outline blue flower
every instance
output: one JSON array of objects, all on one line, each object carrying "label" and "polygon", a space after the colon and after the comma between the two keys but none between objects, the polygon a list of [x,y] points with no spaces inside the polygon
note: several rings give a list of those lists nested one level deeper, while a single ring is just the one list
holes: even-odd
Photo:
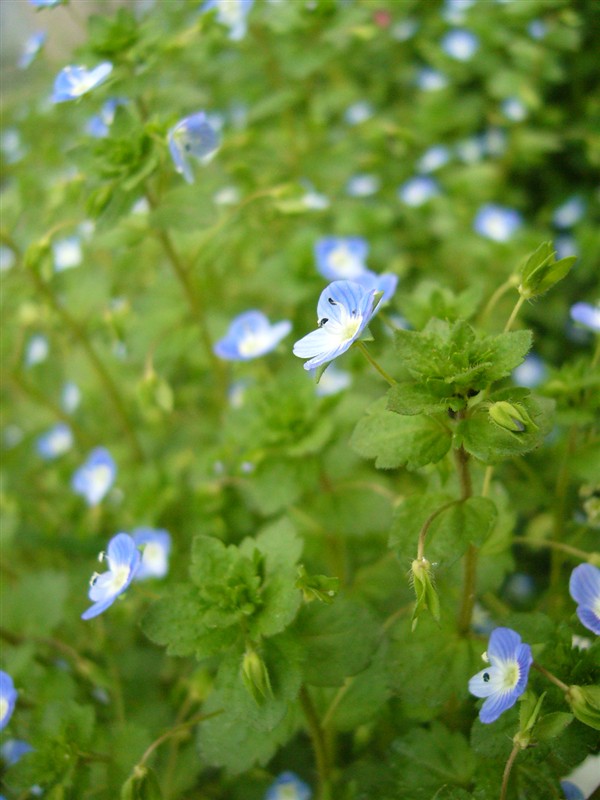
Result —
[{"label": "blue flower", "polygon": [[126,590],[134,577],[140,565],[141,556],[132,537],[125,533],[118,533],[109,542],[106,555],[101,552],[100,561],[106,559],[108,566],[108,571],[101,574],[95,573],[91,578],[88,596],[95,603],[80,616],[84,621],[97,616],[103,612],[114,602],[116,598]]},{"label": "blue flower", "polygon": [[121,105],[126,105],[127,101],[120,98],[109,98],[103,105],[98,115],[95,115],[88,120],[87,127],[87,131],[93,138],[103,138],[108,136],[109,130],[114,120],[117,107]]},{"label": "blue flower", "polygon": [[101,62],[96,68],[89,70],[82,66],[71,65],[64,68],[55,79],[52,101],[58,103],[77,99],[105,81],[111,73],[113,66],[111,62]]},{"label": "blue flower", "polygon": [[585,204],[582,198],[578,196],[572,196],[554,211],[552,219],[555,226],[562,229],[570,228],[579,222],[585,212]]},{"label": "blue flower", "polygon": [[514,369],[512,373],[512,377],[513,381],[517,386],[529,388],[535,388],[545,381],[547,373],[547,368],[543,360],[534,353],[530,353],[521,364]]},{"label": "blue flower", "polygon": [[445,34],[442,40],[442,48],[446,54],[455,59],[461,61],[467,61],[471,59],[479,47],[479,41],[477,36],[468,30],[460,29],[455,29]]},{"label": "blue flower", "polygon": [[379,191],[381,184],[380,178],[376,175],[364,173],[365,174],[357,174],[349,178],[346,185],[346,193],[352,197],[366,197],[371,196]]},{"label": "blue flower", "polygon": [[59,5],[63,0],[29,0],[30,4],[36,7],[42,8],[47,7],[53,7]]},{"label": "blue flower", "polygon": [[264,800],[309,800],[312,796],[312,791],[308,785],[304,782],[293,772],[288,771],[280,774],[267,790]]},{"label": "blue flower", "polygon": [[528,116],[527,108],[519,98],[515,97],[511,97],[504,100],[501,105],[502,112],[507,119],[513,122],[521,122]]},{"label": "blue flower", "polygon": [[15,690],[12,678],[5,671],[0,671],[0,730],[4,729],[8,723],[12,715],[16,701],[19,693]]},{"label": "blue flower", "polygon": [[372,117],[374,113],[373,107],[369,101],[361,100],[348,107],[344,113],[344,118],[347,124],[354,126],[363,123]]},{"label": "blue flower", "polygon": [[81,398],[81,393],[78,386],[74,383],[68,380],[63,387],[61,397],[61,405],[64,411],[68,413],[71,413],[76,410],[79,405]]},{"label": "blue flower", "polygon": [[572,598],[578,603],[577,614],[583,625],[597,635],[600,635],[600,568],[585,562],[574,569],[570,577],[569,590]]},{"label": "blue flower", "polygon": [[546,23],[542,20],[538,19],[533,19],[529,24],[527,28],[528,33],[532,38],[536,40],[540,40],[544,38],[548,31]]},{"label": "blue flower", "polygon": [[190,157],[194,157],[203,164],[208,163],[216,153],[220,146],[220,135],[215,125],[210,122],[205,112],[201,111],[179,121],[168,133],[168,143],[171,155],[177,172],[181,173],[188,183],[194,183],[194,176],[191,166]]},{"label": "blue flower", "polygon": [[575,784],[570,781],[566,780],[561,780],[560,783],[564,796],[565,800],[585,800],[585,796],[580,788]]},{"label": "blue flower", "polygon": [[79,236],[72,236],[54,242],[52,246],[55,272],[61,272],[78,266],[82,263],[83,255]]},{"label": "blue flower", "polygon": [[485,237],[497,242],[508,242],[514,234],[522,225],[522,218],[517,210],[493,204],[486,204],[478,211],[474,221],[474,228],[476,232]]},{"label": "blue flower", "polygon": [[316,242],[314,250],[317,268],[320,274],[329,281],[342,280],[355,280],[367,270],[365,262],[369,248],[367,241],[361,237],[323,237]]},{"label": "blue flower", "polygon": [[479,717],[482,723],[493,723],[503,712],[512,707],[525,690],[529,672],[533,659],[530,646],[521,642],[521,637],[514,631],[508,628],[498,627],[491,633],[487,653],[490,665],[469,680],[469,691],[478,698],[486,698],[479,712]]},{"label": "blue flower", "polygon": [[116,466],[110,453],[104,447],[98,447],[93,450],[84,464],[73,474],[72,487],[76,493],[82,495],[90,506],[95,506],[101,501],[113,484],[116,474]]},{"label": "blue flower", "polygon": [[419,27],[419,22],[412,18],[407,18],[394,24],[390,30],[390,35],[393,40],[403,42],[409,40],[415,34]]},{"label": "blue flower", "polygon": [[45,361],[49,353],[49,344],[47,338],[41,334],[35,334],[30,338],[26,348],[25,359],[25,363],[28,367],[36,365]]},{"label": "blue flower", "polygon": [[39,455],[43,458],[50,460],[58,457],[64,454],[72,447],[73,441],[73,437],[70,427],[64,423],[58,423],[44,434],[38,438],[36,444]]},{"label": "blue flower", "polygon": [[14,251],[10,248],[4,245],[0,245],[0,274],[9,271],[14,265],[16,261]]},{"label": "blue flower", "polygon": [[239,315],[232,322],[226,335],[214,345],[214,352],[218,357],[228,360],[239,360],[244,361],[259,357],[273,350],[277,345],[291,330],[291,322],[285,320],[271,325],[267,317],[260,311],[250,310]]},{"label": "blue flower", "polygon": [[171,547],[171,538],[167,530],[146,528],[137,528],[132,533],[133,539],[137,547],[142,547],[141,562],[135,576],[136,581],[154,577],[161,578],[168,573],[168,560]]},{"label": "blue flower", "polygon": [[573,305],[570,310],[571,319],[597,332],[600,332],[600,304],[594,305],[584,302],[578,302]]},{"label": "blue flower", "polygon": [[473,6],[475,0],[446,0],[442,11],[442,15],[445,20],[453,24],[461,24],[464,20],[466,11]]},{"label": "blue flower", "polygon": [[208,11],[216,9],[218,22],[229,28],[229,38],[234,41],[239,41],[246,35],[247,29],[247,17],[253,5],[254,0],[207,0],[203,6],[201,11]]},{"label": "blue flower", "polygon": [[18,69],[26,69],[31,65],[42,48],[47,38],[47,33],[44,31],[40,31],[31,35],[26,41],[23,49],[17,63]]},{"label": "blue flower", "polygon": [[445,147],[441,145],[433,146],[426,150],[419,160],[417,166],[418,171],[422,173],[429,173],[437,170],[445,165],[450,160],[450,151]]},{"label": "blue flower", "polygon": [[417,176],[406,181],[398,190],[398,198],[405,204],[412,207],[419,207],[424,204],[439,193],[439,188],[437,183],[433,178],[421,176]]},{"label": "blue flower", "polygon": [[431,92],[441,90],[447,87],[448,81],[445,75],[438,71],[428,67],[424,67],[417,72],[416,81],[417,87],[423,91]]},{"label": "blue flower", "polygon": [[34,748],[28,743],[24,741],[15,739],[9,739],[4,743],[0,749],[0,753],[6,766],[11,766],[15,764],[28,752],[32,752]]},{"label": "blue flower", "polygon": [[336,281],[329,285],[322,293],[319,299],[317,308],[318,328],[295,343],[292,351],[297,357],[311,359],[303,365],[306,370],[322,366],[347,351],[360,336],[378,309],[381,301],[376,299],[377,291],[366,289],[358,283],[349,281]]},{"label": "blue flower", "polygon": [[580,253],[580,249],[578,244],[574,237],[566,234],[555,237],[554,245],[557,259],[565,258],[571,256],[579,257]]}]

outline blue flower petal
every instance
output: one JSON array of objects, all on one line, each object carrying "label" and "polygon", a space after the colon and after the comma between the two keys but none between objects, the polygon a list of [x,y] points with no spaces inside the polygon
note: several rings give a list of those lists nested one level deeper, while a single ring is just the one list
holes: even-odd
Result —
[{"label": "blue flower petal", "polygon": [[513,659],[517,648],[521,643],[521,637],[514,631],[508,628],[502,627],[497,627],[492,633],[490,637],[487,653],[491,662],[496,659],[506,661]]}]

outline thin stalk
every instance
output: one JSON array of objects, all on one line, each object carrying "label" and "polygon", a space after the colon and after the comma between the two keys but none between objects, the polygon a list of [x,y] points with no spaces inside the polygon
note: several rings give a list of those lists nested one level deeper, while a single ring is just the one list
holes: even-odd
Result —
[{"label": "thin stalk", "polygon": [[355,342],[355,343],[368,361],[390,386],[394,386],[396,383],[395,379],[390,376],[373,358],[364,343],[360,340]]},{"label": "thin stalk", "polygon": [[177,735],[192,726],[200,722],[222,713],[220,710],[209,714],[200,713],[183,723],[178,724],[163,734],[150,744],[142,756],[137,766],[144,766],[146,762],[157,748],[163,743],[172,737]]},{"label": "thin stalk", "polygon": [[424,523],[419,534],[418,543],[417,559],[421,561],[424,557],[424,552],[425,538],[432,523],[439,515],[452,506],[460,502],[461,501],[455,500],[443,505],[431,514]]},{"label": "thin stalk", "polygon": [[321,726],[324,730],[329,728],[329,726],[337,708],[344,697],[350,688],[354,680],[354,677],[347,677],[342,685],[338,690],[332,700],[322,720]]},{"label": "thin stalk", "polygon": [[[470,627],[475,599],[476,575],[478,550],[474,545],[470,544],[465,557],[463,593],[458,621],[459,632],[465,635],[470,631]],[[468,464],[469,455],[461,445],[461,449],[455,450],[455,461],[461,489],[461,499],[465,500],[472,496],[472,485],[471,476]]]},{"label": "thin stalk", "polygon": [[515,286],[514,278],[512,276],[498,287],[492,295],[479,316],[478,323],[481,324],[485,321],[499,300],[511,289]]},{"label": "thin stalk", "polygon": [[545,677],[559,688],[566,694],[568,694],[570,690],[569,686],[563,682],[545,668],[536,662],[533,662],[532,666]]},{"label": "thin stalk", "polygon": [[518,314],[521,307],[525,301],[525,297],[520,296],[512,311],[506,324],[503,332],[505,333],[509,331],[512,325]]},{"label": "thin stalk", "polygon": [[331,794],[329,778],[329,759],[323,729],[319,720],[313,703],[306,686],[301,686],[299,698],[307,722],[309,734],[315,755],[319,784],[319,789],[318,800],[331,800]]},{"label": "thin stalk", "polygon": [[513,537],[513,542],[521,543],[534,549],[538,547],[545,547],[566,553],[585,562],[589,561],[590,553],[571,546],[564,543],[551,540],[544,540],[536,541],[524,536],[517,536]]},{"label": "thin stalk", "polygon": [[515,743],[507,761],[504,769],[501,789],[500,796],[500,800],[505,800],[507,795],[508,785],[513,765],[520,750],[521,746],[517,743]]},{"label": "thin stalk", "polygon": [[485,470],[481,493],[482,498],[488,496],[495,467],[492,465],[488,465]]}]

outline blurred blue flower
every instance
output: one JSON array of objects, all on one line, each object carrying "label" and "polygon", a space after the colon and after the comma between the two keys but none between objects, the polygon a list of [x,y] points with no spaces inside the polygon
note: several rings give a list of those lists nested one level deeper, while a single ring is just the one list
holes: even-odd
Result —
[{"label": "blurred blue flower", "polygon": [[478,37],[470,31],[463,29],[455,29],[446,33],[442,39],[441,46],[445,53],[456,60],[463,61],[467,61],[471,59],[478,49],[479,45]]},{"label": "blurred blue flower", "polygon": [[316,394],[320,397],[325,397],[335,395],[349,387],[352,381],[352,377],[349,372],[339,369],[335,364],[331,364],[329,368],[325,371],[316,387]]},{"label": "blurred blue flower", "polygon": [[261,311],[251,310],[238,315],[232,322],[226,335],[214,345],[214,351],[217,356],[227,360],[244,361],[259,357],[273,350],[282,339],[290,333],[292,325],[290,321],[285,320],[271,325],[268,319]]},{"label": "blurred blue flower", "polygon": [[526,107],[520,99],[516,97],[509,97],[504,100],[501,105],[501,109],[504,116],[509,120],[513,122],[521,122],[529,115]]},{"label": "blurred blue flower", "polygon": [[577,224],[583,216],[585,212],[585,203],[581,197],[577,196],[572,196],[557,208],[554,211],[552,219],[554,225],[559,228],[564,229],[570,228]]},{"label": "blurred blue flower", "polygon": [[168,573],[168,562],[171,545],[171,538],[167,530],[146,528],[136,528],[132,533],[132,537],[137,547],[141,549],[142,554],[140,564],[135,576],[136,581],[155,577],[160,579]]},{"label": "blurred blue flower", "polygon": [[509,576],[503,588],[503,595],[511,604],[520,605],[526,605],[532,601],[535,595],[536,587],[535,582],[532,576],[525,573],[516,572]]},{"label": "blurred blue flower", "polygon": [[109,62],[103,62],[93,69],[89,70],[82,66],[73,65],[65,67],[58,75],[55,80],[52,101],[58,103],[76,99],[85,94],[97,86],[105,82],[112,71],[113,65]]},{"label": "blurred blue flower", "polygon": [[557,258],[560,259],[571,256],[579,257],[580,253],[580,249],[576,239],[572,236],[566,234],[555,237],[554,244]]},{"label": "blurred blue flower", "polygon": [[578,302],[571,307],[570,312],[571,318],[576,322],[587,327],[596,332],[600,332],[600,305],[594,305],[584,302]]},{"label": "blurred blue flower", "polygon": [[481,136],[473,136],[461,141],[455,147],[456,155],[463,163],[470,164],[476,163],[484,157],[486,148],[484,141]]},{"label": "blurred blue flower", "polygon": [[585,796],[580,788],[575,784],[570,781],[566,780],[561,780],[560,783],[564,796],[565,800],[585,800]]},{"label": "blurred blue flower", "polygon": [[61,397],[61,406],[66,413],[73,413],[79,405],[81,398],[81,393],[78,387],[75,383],[68,381],[63,386]]},{"label": "blurred blue flower", "polygon": [[354,280],[365,272],[367,268],[365,262],[369,248],[367,241],[361,237],[338,237],[332,236],[322,238],[317,241],[314,248],[316,263],[319,273],[329,281],[342,280]]},{"label": "blurred blue flower", "polygon": [[229,28],[229,38],[234,41],[241,40],[246,35],[247,29],[247,17],[253,5],[254,0],[206,0],[201,11],[217,10],[217,21]]},{"label": "blurred blue flower", "polygon": [[16,163],[22,159],[26,151],[22,144],[19,132],[16,128],[8,128],[0,133],[0,148],[8,164]]},{"label": "blurred blue flower", "polygon": [[32,752],[34,748],[28,743],[24,741],[15,739],[6,740],[0,749],[1,757],[7,767],[16,764],[27,752]]},{"label": "blurred blue flower", "polygon": [[15,255],[14,251],[10,248],[4,245],[0,244],[0,274],[9,271],[14,266],[15,262]]},{"label": "blurred blue flower", "polygon": [[447,147],[440,145],[435,145],[426,150],[417,163],[417,171],[421,173],[428,173],[433,172],[441,168],[450,160],[451,154]]},{"label": "blurred blue flower", "polygon": [[109,98],[103,105],[98,115],[94,115],[88,120],[86,128],[88,133],[95,138],[103,138],[108,136],[110,128],[115,118],[116,109],[121,105],[126,105],[127,100],[120,98]]},{"label": "blurred blue flower", "polygon": [[372,117],[375,112],[371,103],[365,100],[362,101],[358,101],[347,108],[344,114],[344,118],[347,124],[354,126],[363,123]]},{"label": "blurred blue flower", "polygon": [[346,185],[346,193],[352,197],[366,197],[371,196],[379,191],[381,184],[380,178],[376,175],[364,173],[365,174],[357,174],[349,178]]},{"label": "blurred blue flower", "polygon": [[79,236],[72,236],[54,242],[52,246],[54,266],[55,272],[61,272],[79,266],[83,259],[83,255]]},{"label": "blurred blue flower", "polygon": [[404,204],[413,207],[420,207],[439,194],[439,187],[436,181],[432,178],[424,176],[417,176],[406,181],[398,190],[398,197]]},{"label": "blurred blue flower", "polygon": [[231,185],[221,187],[213,196],[213,202],[219,206],[224,206],[237,205],[241,199],[241,193],[238,187]]},{"label": "blurred blue flower", "polygon": [[530,22],[527,28],[528,33],[532,38],[536,40],[540,40],[544,38],[548,31],[546,23],[542,20],[536,19]]},{"label": "blurred blue flower", "polygon": [[438,71],[428,67],[424,67],[418,71],[416,78],[416,84],[419,89],[429,92],[442,90],[447,87],[448,81],[445,75]]},{"label": "blurred blue flower", "polygon": [[301,182],[307,191],[301,199],[304,206],[307,210],[320,211],[329,208],[330,204],[329,198],[325,195],[317,191],[313,185],[308,180],[302,180]]},{"label": "blurred blue flower", "polygon": [[44,434],[38,438],[36,444],[39,455],[43,458],[49,460],[57,458],[67,452],[72,446],[73,442],[73,438],[71,430],[65,423],[58,423]]},{"label": "blurred blue flower", "polygon": [[474,222],[474,230],[481,235],[494,241],[499,242],[508,242],[519,228],[522,226],[522,218],[518,211],[514,209],[493,204],[486,204],[480,208],[476,215]]},{"label": "blurred blue flower", "polygon": [[36,365],[45,361],[49,353],[49,344],[47,338],[41,334],[34,334],[29,340],[26,348],[25,357],[25,363],[28,367]]},{"label": "blurred blue flower", "polygon": [[578,603],[577,610],[577,615],[583,625],[597,635],[600,635],[600,568],[588,563],[578,565],[572,572],[569,584],[569,591],[573,599]]},{"label": "blurred blue flower", "polygon": [[535,388],[544,382],[547,374],[547,368],[545,363],[537,354],[531,353],[525,357],[523,362],[513,370],[512,375],[513,382],[518,386],[529,388]]},{"label": "blurred blue flower", "polygon": [[19,693],[15,690],[12,678],[5,671],[0,671],[0,730],[4,729],[8,723],[12,715],[16,701]]},{"label": "blurred blue flower", "polygon": [[40,31],[29,36],[25,43],[22,51],[17,63],[18,69],[26,69],[31,65],[42,48],[47,38],[47,33],[44,31]]},{"label": "blurred blue flower", "polygon": [[360,336],[378,309],[381,301],[376,299],[376,291],[366,289],[358,283],[347,281],[337,281],[330,284],[322,293],[319,299],[317,309],[318,329],[308,334],[294,344],[293,353],[300,358],[311,359],[303,365],[306,370],[322,366],[347,351]]},{"label": "blurred blue flower", "polygon": [[280,774],[268,789],[263,800],[309,800],[312,796],[312,789],[293,772],[288,771]]},{"label": "blurred blue flower", "polygon": [[42,8],[47,7],[54,7],[62,2],[62,0],[29,0],[30,4],[36,7]]},{"label": "blurred blue flower", "polygon": [[452,24],[459,24],[463,23],[467,12],[474,4],[476,0],[445,0],[444,7],[442,11],[442,15],[444,19]]},{"label": "blurred blue flower", "polygon": [[188,183],[194,183],[194,178],[190,160],[191,156],[204,164],[208,163],[220,148],[220,136],[216,127],[209,120],[205,112],[201,111],[179,121],[168,133],[168,143],[171,155],[177,172],[181,173]]},{"label": "blurred blue flower", "polygon": [[95,603],[80,616],[84,620],[88,620],[101,614],[114,602],[116,598],[126,590],[134,577],[139,567],[141,556],[132,537],[125,533],[118,533],[109,542],[106,555],[100,554],[100,560],[106,559],[108,566],[108,571],[101,574],[95,573],[91,579],[88,597]]},{"label": "blurred blue flower", "polygon": [[513,630],[503,627],[498,627],[491,633],[487,653],[487,659],[490,665],[471,678],[469,682],[469,692],[479,698],[486,698],[479,712],[479,717],[482,723],[493,723],[503,712],[512,707],[525,690],[530,669],[533,659],[530,646],[521,642],[521,637]]},{"label": "blurred blue flower", "polygon": [[408,40],[413,37],[419,27],[419,22],[413,18],[408,18],[395,23],[390,30],[390,35],[393,40],[403,42]]},{"label": "blurred blue flower", "polygon": [[483,151],[490,156],[495,157],[503,155],[506,150],[507,142],[507,137],[505,131],[502,129],[493,127],[486,130],[479,138]]},{"label": "blurred blue flower", "polygon": [[113,484],[116,474],[116,465],[108,450],[102,447],[98,447],[91,452],[86,461],[74,474],[72,480],[72,487],[76,493],[82,495],[90,506],[96,506],[104,497]]}]

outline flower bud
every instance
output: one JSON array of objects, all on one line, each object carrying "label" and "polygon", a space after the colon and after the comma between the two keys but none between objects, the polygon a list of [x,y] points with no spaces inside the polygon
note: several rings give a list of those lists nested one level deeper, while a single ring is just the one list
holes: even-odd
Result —
[{"label": "flower bud", "polygon": [[415,629],[418,621],[418,617],[422,610],[427,608],[437,622],[440,618],[440,607],[438,594],[434,586],[434,577],[431,563],[424,557],[413,560],[411,567],[411,578],[416,596],[416,603],[412,619],[412,629]]},{"label": "flower bud", "polygon": [[525,410],[522,405],[510,403],[506,401],[499,401],[494,403],[490,406],[489,413],[490,417],[495,424],[504,429],[514,433],[522,433],[528,430],[537,430],[537,426],[533,422],[528,414]]},{"label": "flower bud", "polygon": [[249,647],[244,655],[242,666],[242,678],[247,689],[257,703],[260,704],[268,697],[272,696],[272,690],[269,676],[267,668],[261,656],[253,649]]},{"label": "flower bud", "polygon": [[163,796],[155,772],[144,765],[136,765],[133,772],[121,788],[121,800],[162,800]]},{"label": "flower bud", "polygon": [[570,686],[566,696],[569,703],[576,718],[585,724],[597,730],[600,730],[600,686],[591,685],[589,686]]},{"label": "flower bud", "polygon": [[295,587],[301,590],[303,594],[303,598],[305,602],[310,602],[316,599],[326,604],[331,604],[338,592],[339,588],[339,579],[335,577],[330,577],[323,575],[309,575],[303,565],[299,565],[297,573],[298,576],[295,582]]}]

